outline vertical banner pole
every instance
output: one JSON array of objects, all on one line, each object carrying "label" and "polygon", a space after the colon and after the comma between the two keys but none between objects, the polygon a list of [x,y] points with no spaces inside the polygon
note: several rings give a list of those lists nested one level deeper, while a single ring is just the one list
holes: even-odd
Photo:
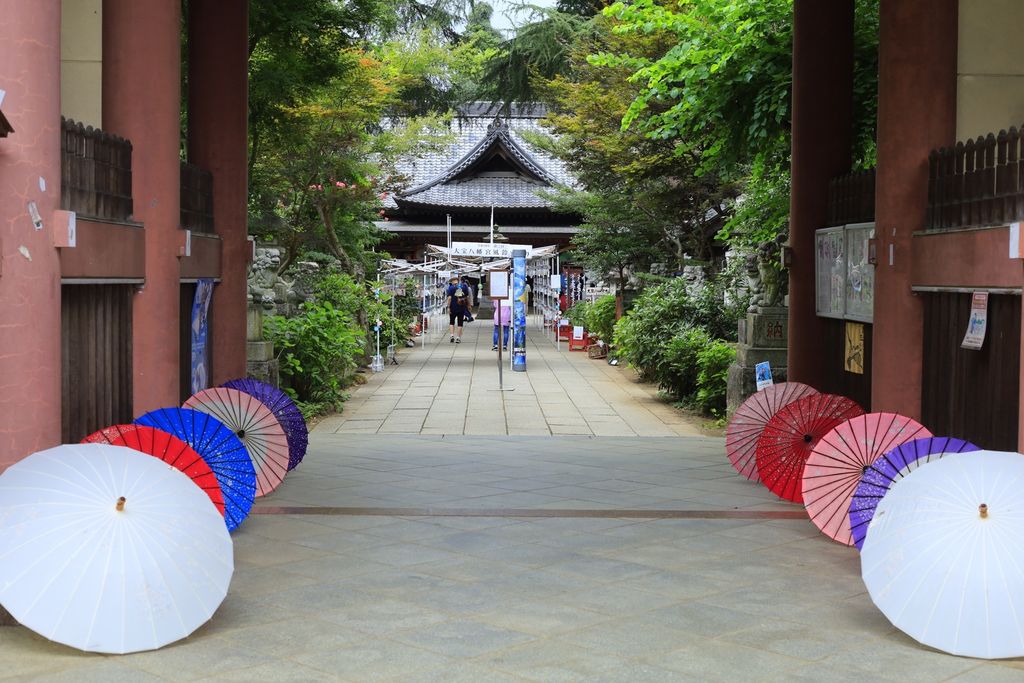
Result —
[{"label": "vertical banner pole", "polygon": [[516,372],[525,372],[527,368],[526,363],[526,310],[527,306],[526,297],[526,251],[522,249],[516,249],[512,251],[514,295],[513,319],[514,323],[513,334],[512,370]]}]

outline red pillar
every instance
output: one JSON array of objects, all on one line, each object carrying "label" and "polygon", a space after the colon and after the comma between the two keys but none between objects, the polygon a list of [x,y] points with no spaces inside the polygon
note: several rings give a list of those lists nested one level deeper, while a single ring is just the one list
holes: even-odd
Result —
[{"label": "red pillar", "polygon": [[146,283],[134,300],[133,315],[134,410],[136,414],[179,404],[179,265],[178,261],[180,196],[179,162],[180,92],[180,0],[105,0],[103,11],[103,129],[127,138],[133,143],[133,179],[134,219],[144,223]]},{"label": "red pillar", "polygon": [[894,411],[919,419],[921,410],[923,309],[920,300],[911,291],[911,244],[913,231],[924,229],[927,201],[928,153],[934,148],[955,143],[957,42],[958,30],[957,0],[883,0],[880,7],[880,63],[878,125],[878,157],[876,191],[876,228],[878,256],[873,334],[872,409]]},{"label": "red pillar", "polygon": [[[32,2],[5,2],[0,10],[0,88],[7,91],[1,107],[15,132],[0,140],[0,374],[0,470],[38,450],[60,443],[61,425],[60,264],[52,239],[53,213],[60,205],[60,27],[61,5],[60,0],[36,0]],[[43,222],[37,231],[27,206],[34,203]]]},{"label": "red pillar", "polygon": [[815,312],[815,230],[826,226],[828,183],[832,178],[850,171],[852,139],[852,96],[854,0],[795,0],[793,49],[791,197],[789,242],[792,250],[792,261],[789,271],[789,326],[788,379],[820,387],[825,373],[824,325]]},{"label": "red pillar", "polygon": [[191,162],[213,173],[215,231],[222,241],[221,281],[214,289],[211,312],[213,386],[246,374],[246,313],[249,246],[247,242],[247,158],[248,0],[192,0],[189,5],[189,97],[188,154]]}]

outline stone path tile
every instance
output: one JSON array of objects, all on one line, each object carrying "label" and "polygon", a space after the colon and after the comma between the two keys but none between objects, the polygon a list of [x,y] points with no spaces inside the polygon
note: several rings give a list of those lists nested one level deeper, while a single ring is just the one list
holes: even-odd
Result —
[{"label": "stone path tile", "polygon": [[[860,578],[858,553],[824,538],[807,519],[654,519],[610,516],[658,497],[660,509],[726,511],[763,508],[797,510],[731,473],[720,438],[536,437],[314,433],[306,460],[277,491],[256,502],[257,512],[284,505],[341,508],[357,504],[414,508],[417,513],[351,514],[254,514],[233,534],[236,571],[228,596],[210,621],[185,640],[155,652],[106,657],[82,653],[46,641],[21,627],[0,627],[0,679],[70,681],[375,681],[400,682],[625,681],[1017,681],[1024,672],[1024,661],[987,662],[937,653],[898,632],[872,604]],[[603,516],[572,517],[577,504]],[[555,517],[529,516],[555,506]]]},{"label": "stone path tile", "polygon": [[531,323],[528,332],[526,373],[511,372],[505,355],[504,384],[510,391],[498,392],[497,355],[490,351],[491,327],[487,315],[478,323],[467,324],[461,344],[450,344],[446,334],[429,333],[417,339],[415,348],[400,349],[399,363],[369,376],[366,384],[354,388],[342,414],[323,418],[313,429],[318,434],[410,433],[437,435],[508,435],[693,436],[701,434],[700,424],[659,399],[656,387],[638,382],[633,371],[588,358],[586,353],[569,353],[565,342],[556,346],[550,336]]}]

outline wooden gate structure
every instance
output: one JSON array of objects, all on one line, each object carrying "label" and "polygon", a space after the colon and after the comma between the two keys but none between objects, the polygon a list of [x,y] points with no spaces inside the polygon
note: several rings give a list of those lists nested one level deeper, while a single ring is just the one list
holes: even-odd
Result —
[{"label": "wooden gate structure", "polygon": [[924,326],[922,400],[922,419],[932,432],[939,435],[955,435],[990,450],[1017,450],[1018,428],[1021,315],[1020,295],[989,295],[986,341],[979,350],[963,349],[961,343],[969,321],[972,296],[970,292],[924,292]]},{"label": "wooden gate structure", "polygon": [[85,285],[74,284],[61,287],[62,408],[61,430],[63,443],[74,443],[96,430],[110,425],[129,422],[133,420],[132,391],[132,300],[135,289],[134,285]]}]

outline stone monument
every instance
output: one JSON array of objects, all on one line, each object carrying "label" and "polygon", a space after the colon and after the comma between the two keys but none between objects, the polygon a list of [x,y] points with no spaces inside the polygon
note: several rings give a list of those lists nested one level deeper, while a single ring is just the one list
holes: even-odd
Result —
[{"label": "stone monument", "polygon": [[247,333],[247,376],[279,387],[279,365],[274,353],[273,343],[263,339],[263,322],[265,312],[274,313],[276,304],[275,287],[279,282],[275,271],[280,263],[280,250],[272,248],[257,248],[255,258],[250,267],[248,280]]},{"label": "stone monument", "polygon": [[730,415],[744,400],[756,391],[755,370],[756,364],[767,361],[770,365],[774,383],[785,382],[787,374],[788,320],[788,308],[783,304],[785,277],[784,271],[780,264],[781,247],[784,235],[774,241],[762,243],[756,252],[747,256],[747,274],[752,300],[745,319],[738,321],[738,341],[736,362],[729,368],[727,391],[727,411]]}]

